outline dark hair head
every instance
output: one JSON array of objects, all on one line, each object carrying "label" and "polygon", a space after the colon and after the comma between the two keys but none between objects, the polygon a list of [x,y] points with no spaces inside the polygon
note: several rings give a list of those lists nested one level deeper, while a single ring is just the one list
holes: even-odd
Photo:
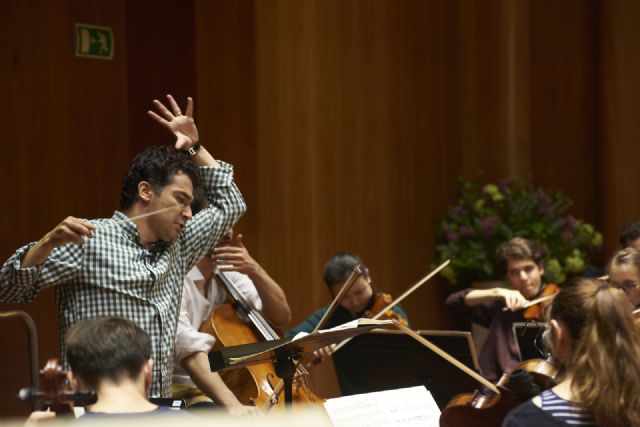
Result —
[{"label": "dark hair head", "polygon": [[208,202],[206,192],[202,186],[194,187],[193,194],[193,198],[191,204],[192,215],[196,215],[199,212],[204,209],[208,206]]},{"label": "dark hair head", "polygon": [[171,146],[150,147],[149,148],[135,156],[130,165],[123,179],[122,188],[120,196],[120,206],[123,211],[130,208],[138,197],[138,184],[143,181],[148,181],[155,193],[160,194],[162,190],[173,178],[178,173],[184,173],[190,177],[194,187],[198,185],[199,181],[197,169],[192,162],[188,159],[186,154],[175,150]]},{"label": "dark hair head", "polygon": [[66,335],[66,351],[71,370],[91,388],[96,389],[102,380],[107,379],[117,383],[125,374],[130,380],[138,377],[145,362],[151,357],[151,342],[148,334],[132,321],[117,317],[99,317],[81,321],[72,327]]},{"label": "dark hair head", "polygon": [[537,265],[541,265],[544,257],[544,255],[541,247],[532,241],[520,237],[516,237],[499,245],[496,250],[496,263],[497,269],[500,274],[505,275],[507,270],[507,265],[509,261],[516,260],[518,261],[528,259],[533,260]]},{"label": "dark hair head", "polygon": [[640,219],[625,226],[621,232],[619,238],[620,247],[625,248],[630,246],[632,242],[640,238]]},{"label": "dark hair head", "polygon": [[332,256],[326,263],[324,269],[324,279],[325,283],[329,288],[334,285],[345,282],[356,266],[360,265],[366,279],[367,275],[366,267],[360,258],[354,254],[346,252],[339,252]]}]

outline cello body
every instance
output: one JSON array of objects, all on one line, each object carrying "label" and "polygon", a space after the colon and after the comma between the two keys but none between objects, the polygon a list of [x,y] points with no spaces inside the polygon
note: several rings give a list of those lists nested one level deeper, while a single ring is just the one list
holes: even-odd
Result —
[{"label": "cello body", "polygon": [[[220,372],[220,377],[243,405],[254,405],[260,408],[269,408],[273,406],[284,407],[284,396],[280,394],[281,389],[277,391],[280,380],[276,375],[273,363],[264,363]],[[227,347],[253,343],[261,341],[251,327],[236,314],[235,304],[224,304],[216,308],[199,330],[217,337],[213,350],[218,349],[222,346]],[[296,378],[293,385],[293,398],[294,406],[301,404],[322,404],[323,400],[311,392],[302,378]]]}]

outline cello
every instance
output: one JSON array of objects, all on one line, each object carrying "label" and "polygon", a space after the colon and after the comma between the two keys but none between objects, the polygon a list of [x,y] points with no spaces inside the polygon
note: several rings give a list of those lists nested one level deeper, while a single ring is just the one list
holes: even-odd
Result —
[{"label": "cello", "polygon": [[406,333],[477,381],[488,390],[494,394],[492,395],[477,390],[471,393],[464,393],[453,397],[442,412],[439,421],[441,427],[499,427],[509,411],[541,391],[552,387],[556,384],[555,380],[560,369],[549,360],[531,360],[523,362],[511,374],[504,374],[498,383],[494,385],[479,374],[412,330],[398,322],[394,321],[395,326]]},{"label": "cello", "polygon": [[[204,322],[199,331],[211,334],[217,338],[212,351],[218,350],[222,346],[227,347],[264,341],[279,339],[279,335],[271,327],[261,314],[252,308],[238,289],[225,273],[216,270],[214,274],[216,279],[228,292],[234,304],[224,304],[216,308]],[[270,410],[274,406],[284,406],[284,401],[279,396],[281,387],[279,379],[276,375],[273,364],[267,363],[220,372],[220,377],[243,405],[254,405],[266,411]],[[307,379],[308,374],[303,367],[298,366],[298,373],[293,389],[293,401],[297,403],[320,404],[324,401],[310,391]],[[241,313],[248,319],[249,325],[238,316],[237,312]]]}]

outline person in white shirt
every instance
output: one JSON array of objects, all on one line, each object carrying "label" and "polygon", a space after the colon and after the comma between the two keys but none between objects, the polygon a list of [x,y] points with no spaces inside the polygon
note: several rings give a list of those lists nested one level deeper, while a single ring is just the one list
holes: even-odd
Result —
[{"label": "person in white shirt", "polygon": [[185,399],[188,406],[212,406],[212,402],[223,407],[233,414],[255,413],[255,408],[242,405],[216,372],[211,372],[208,357],[208,353],[216,341],[212,335],[198,331],[204,321],[210,316],[214,309],[226,301],[227,294],[217,283],[213,274],[216,267],[233,281],[236,287],[254,309],[261,312],[265,318],[272,326],[281,329],[291,322],[291,312],[282,289],[250,255],[242,242],[242,235],[234,235],[231,229],[224,240],[194,267],[185,278],[181,305],[177,328],[174,371],[174,396]]}]

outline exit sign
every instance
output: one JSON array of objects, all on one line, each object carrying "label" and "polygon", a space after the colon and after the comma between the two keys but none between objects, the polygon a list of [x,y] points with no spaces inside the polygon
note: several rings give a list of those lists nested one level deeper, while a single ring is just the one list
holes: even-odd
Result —
[{"label": "exit sign", "polygon": [[75,28],[76,46],[75,55],[81,57],[86,57],[111,60],[113,56],[114,45],[113,40],[113,34],[111,28],[93,25],[75,23]]}]

